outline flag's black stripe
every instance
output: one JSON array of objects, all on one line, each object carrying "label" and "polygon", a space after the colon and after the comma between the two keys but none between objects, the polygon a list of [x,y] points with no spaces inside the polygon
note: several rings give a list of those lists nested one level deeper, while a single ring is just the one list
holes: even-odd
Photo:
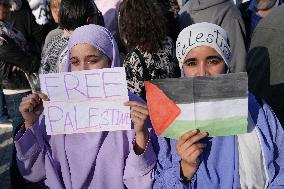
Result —
[{"label": "flag's black stripe", "polygon": [[156,85],[171,99],[178,104],[186,104],[196,102],[201,102],[222,100],[229,99],[242,98],[246,98],[248,95],[248,81],[246,73],[235,73],[233,74],[227,74],[215,76],[196,77],[184,78],[165,79],[153,80],[151,82]]}]

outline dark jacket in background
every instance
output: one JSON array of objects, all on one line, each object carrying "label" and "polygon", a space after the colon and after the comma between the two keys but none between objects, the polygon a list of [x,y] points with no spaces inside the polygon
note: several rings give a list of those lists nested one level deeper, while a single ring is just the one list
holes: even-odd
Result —
[{"label": "dark jacket in background", "polygon": [[27,89],[31,88],[26,77],[23,71],[19,70],[20,71],[12,71],[13,66],[16,66],[21,69],[28,73],[37,73],[40,65],[40,56],[31,55],[25,52],[10,38],[6,36],[0,36],[2,37],[7,41],[1,45],[0,46],[0,81],[3,89],[9,89],[16,90]]},{"label": "dark jacket in background", "polygon": [[22,4],[20,8],[19,6],[16,11],[12,11],[11,14],[9,21],[10,24],[24,35],[31,49],[31,52],[41,54],[42,47],[44,43],[46,37],[49,32],[54,29],[58,27],[58,26],[54,21],[52,18],[47,24],[43,25],[41,25],[37,24],[35,16],[33,14],[28,2],[26,0],[22,0]]},{"label": "dark jacket in background", "polygon": [[230,0],[191,0],[185,4],[180,11],[177,19],[178,21],[180,31],[184,28],[194,23],[207,22],[215,24],[220,26],[226,31],[227,31],[230,42],[230,44],[233,54],[232,59],[230,63],[230,68],[232,72],[239,72],[246,71],[246,60],[245,35],[245,26],[240,12],[234,3]]},{"label": "dark jacket in background", "polygon": [[12,26],[22,33],[30,45],[31,46],[37,45],[38,47],[42,47],[41,46],[44,41],[47,34],[44,28],[36,23],[35,17],[34,16],[31,11],[30,11],[26,9],[19,9],[21,10],[11,12],[11,14],[9,22]]},{"label": "dark jacket in background", "polygon": [[248,55],[247,68],[248,72],[249,84],[249,90],[257,97],[265,99],[275,112],[283,127],[284,125],[284,18],[284,5],[279,6],[281,7],[276,8],[267,16],[260,21],[252,37],[250,49]]}]

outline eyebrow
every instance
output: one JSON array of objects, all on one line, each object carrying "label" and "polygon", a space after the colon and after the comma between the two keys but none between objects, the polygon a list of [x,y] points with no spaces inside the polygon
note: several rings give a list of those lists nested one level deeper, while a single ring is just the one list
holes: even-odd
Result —
[{"label": "eyebrow", "polygon": [[185,59],[184,63],[191,61],[196,61],[198,59],[194,58],[190,58],[186,60]]},{"label": "eyebrow", "polygon": [[94,58],[99,57],[101,56],[94,54],[92,55],[88,55],[85,57],[89,58],[96,57]]},{"label": "eyebrow", "polygon": [[206,58],[207,60],[212,59],[217,59],[223,61],[223,58],[220,57],[216,55],[217,56],[209,56]]},{"label": "eyebrow", "polygon": [[[95,57],[96,58],[97,57],[101,57],[99,56],[94,54],[92,55],[87,55],[86,58],[90,58]],[[70,59],[74,59],[79,57],[76,56],[72,56],[74,57],[70,57]]]}]

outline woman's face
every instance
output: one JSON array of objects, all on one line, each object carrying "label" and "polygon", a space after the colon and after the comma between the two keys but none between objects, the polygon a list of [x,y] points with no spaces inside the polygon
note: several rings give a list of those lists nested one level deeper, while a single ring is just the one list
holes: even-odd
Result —
[{"label": "woman's face", "polygon": [[9,18],[10,14],[10,10],[11,6],[8,4],[4,3],[0,3],[0,20],[3,21],[7,20]]},{"label": "woman's face", "polygon": [[109,68],[111,64],[111,62],[103,53],[93,46],[88,44],[79,44],[74,46],[71,50],[70,55],[71,71],[75,71],[88,70],[96,69]]},{"label": "woman's face", "polygon": [[183,70],[186,77],[193,76],[209,76],[213,75],[222,74],[225,72],[225,63],[223,59],[216,50],[210,47],[206,46],[201,46],[193,49],[188,53],[184,61],[183,66]]}]

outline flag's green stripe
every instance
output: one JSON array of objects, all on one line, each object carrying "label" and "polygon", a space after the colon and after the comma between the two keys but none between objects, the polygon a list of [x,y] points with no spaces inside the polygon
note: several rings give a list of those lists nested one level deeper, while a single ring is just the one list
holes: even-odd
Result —
[{"label": "flag's green stripe", "polygon": [[176,139],[184,133],[190,130],[194,129],[198,129],[202,132],[203,131],[209,132],[209,136],[227,136],[231,135],[242,134],[247,132],[247,118],[246,116],[244,117],[235,117],[223,119],[209,120],[199,120],[195,121],[183,120],[177,120],[170,125],[165,131],[162,135],[163,136],[168,138],[172,138]]}]

